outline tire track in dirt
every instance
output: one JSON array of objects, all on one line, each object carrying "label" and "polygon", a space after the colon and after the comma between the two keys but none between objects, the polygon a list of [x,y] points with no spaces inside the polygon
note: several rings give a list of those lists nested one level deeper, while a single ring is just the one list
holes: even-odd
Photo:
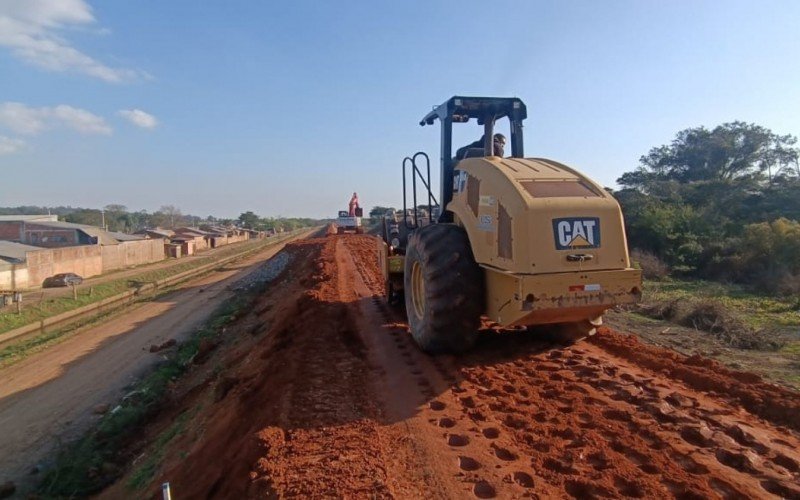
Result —
[{"label": "tire track in dirt", "polygon": [[[478,497],[521,495],[519,490],[507,491],[508,484],[531,489],[541,496],[608,497],[742,498],[771,496],[800,499],[800,474],[798,396],[790,391],[763,383],[756,375],[727,371],[707,359],[691,358],[641,344],[606,329],[593,341],[566,348],[551,346],[527,334],[487,329],[476,350],[462,357],[440,356],[427,358],[448,388],[430,406],[443,415],[429,420],[445,429],[449,446],[465,451],[458,458]],[[378,299],[383,287],[367,241],[346,240],[364,280]],[[397,332],[405,329],[400,313],[389,312],[384,302],[373,301],[385,317],[394,320]],[[493,473],[489,481],[471,472],[483,469],[488,454]]]},{"label": "tire track in dirt", "polygon": [[389,307],[383,295],[383,284],[375,263],[375,239],[367,237],[345,237],[342,239],[348,248],[361,282],[355,284],[370,300],[364,304],[364,315],[372,325],[360,330],[372,352],[377,365],[384,368],[388,390],[381,391],[381,398],[387,409],[387,422],[400,422],[404,431],[414,439],[416,456],[411,464],[414,469],[429,471],[434,479],[433,496],[460,497],[471,494],[476,498],[519,497],[529,495],[534,485],[531,470],[517,462],[518,455],[512,443],[481,432],[459,403],[457,373],[439,358],[431,358],[418,349],[409,335],[405,324],[398,321],[398,313]]}]

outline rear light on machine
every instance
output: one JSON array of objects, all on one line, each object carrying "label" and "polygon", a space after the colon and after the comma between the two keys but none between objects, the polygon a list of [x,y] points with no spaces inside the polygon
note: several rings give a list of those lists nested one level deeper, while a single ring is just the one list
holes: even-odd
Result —
[{"label": "rear light on machine", "polygon": [[584,285],[573,285],[569,286],[569,292],[586,291],[600,291],[602,288],[600,284],[588,284]]}]

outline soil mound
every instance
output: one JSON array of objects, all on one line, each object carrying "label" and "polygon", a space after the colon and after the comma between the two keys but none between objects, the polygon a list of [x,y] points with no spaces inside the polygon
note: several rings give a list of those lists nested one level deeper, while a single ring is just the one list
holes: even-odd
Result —
[{"label": "soil mound", "polygon": [[[334,239],[325,238],[294,243],[286,247],[294,256],[284,281],[289,283],[276,297],[271,294],[252,308],[271,321],[259,335],[262,341],[248,352],[230,352],[220,363],[226,367],[224,377],[220,377],[214,401],[194,401],[202,409],[192,421],[193,430],[176,447],[185,447],[189,459],[176,461],[166,468],[156,483],[169,481],[176,496],[187,498],[218,496],[230,497],[319,496],[357,496],[369,491],[382,496],[381,478],[384,474],[373,458],[381,453],[374,439],[375,404],[370,398],[363,345],[353,327],[348,304],[341,299],[336,280],[337,269],[333,256]],[[159,496],[154,485],[153,496]]]}]

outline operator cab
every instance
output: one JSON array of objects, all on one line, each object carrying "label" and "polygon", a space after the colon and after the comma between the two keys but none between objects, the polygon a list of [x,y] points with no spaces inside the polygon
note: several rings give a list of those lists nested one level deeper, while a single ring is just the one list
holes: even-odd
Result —
[{"label": "operator cab", "polygon": [[[428,113],[420,122],[420,126],[431,125],[438,119],[441,124],[441,183],[439,205],[445,208],[452,199],[453,173],[455,165],[461,158],[453,158],[452,137],[452,123],[468,123],[472,118],[484,127],[484,148],[467,148],[464,158],[493,156],[493,145],[494,125],[498,119],[508,118],[510,125],[511,158],[524,158],[524,149],[522,121],[527,118],[527,108],[520,98],[475,97],[454,96]],[[444,210],[438,216],[438,222],[452,222],[452,214]]]}]

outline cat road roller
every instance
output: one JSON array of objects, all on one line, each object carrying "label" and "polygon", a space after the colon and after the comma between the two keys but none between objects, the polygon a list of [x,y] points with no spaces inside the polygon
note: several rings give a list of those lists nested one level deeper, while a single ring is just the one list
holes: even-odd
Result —
[{"label": "cat road roller", "polygon": [[[403,210],[385,215],[379,259],[390,301],[403,296],[411,334],[422,350],[432,353],[466,351],[476,343],[482,315],[501,326],[545,331],[569,342],[593,334],[605,311],[617,305],[637,302],[641,295],[641,271],[631,268],[620,206],[606,190],[577,170],[555,161],[542,158],[524,158],[522,123],[527,116],[526,106],[519,98],[453,97],[424,116],[419,125],[430,126],[438,120],[441,127],[440,190],[438,198],[431,190],[430,161],[422,151],[403,160]],[[460,148],[458,157],[452,157],[452,124],[474,121],[483,126],[483,147]],[[495,122],[501,119],[509,119],[511,157],[494,156],[493,139]]]}]

